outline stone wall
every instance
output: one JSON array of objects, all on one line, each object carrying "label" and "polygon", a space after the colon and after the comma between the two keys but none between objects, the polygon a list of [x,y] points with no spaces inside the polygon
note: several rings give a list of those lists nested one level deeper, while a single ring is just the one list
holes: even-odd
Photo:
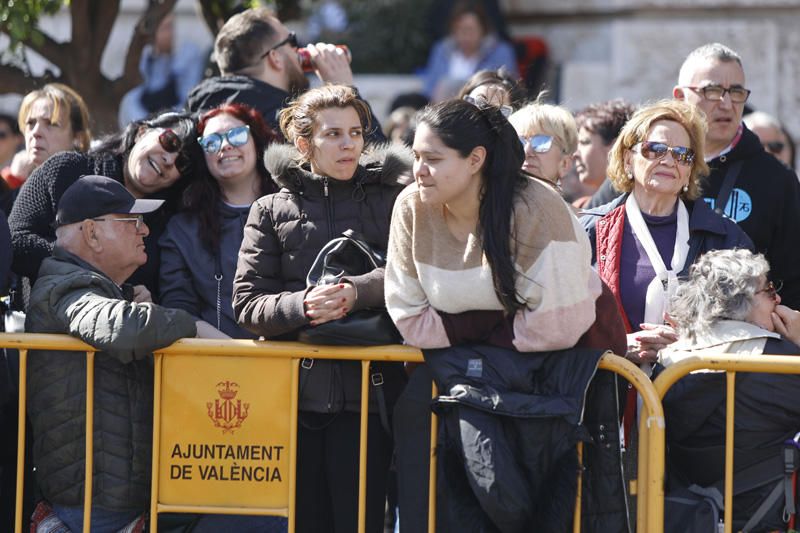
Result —
[{"label": "stone wall", "polygon": [[514,36],[536,35],[546,39],[557,75],[553,77],[560,102],[572,109],[577,109],[589,103],[619,97],[635,102],[642,102],[671,96],[682,61],[691,50],[704,43],[718,41],[735,49],[743,58],[748,88],[753,91],[750,102],[754,108],[776,115],[784,122],[795,138],[800,138],[800,37],[800,0],[505,0],[503,4]]}]

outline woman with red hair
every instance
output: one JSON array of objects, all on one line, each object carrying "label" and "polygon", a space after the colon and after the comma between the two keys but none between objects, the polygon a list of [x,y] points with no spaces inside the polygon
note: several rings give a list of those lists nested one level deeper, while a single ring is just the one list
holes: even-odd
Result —
[{"label": "woman with red hair", "polygon": [[252,334],[238,326],[232,312],[231,299],[233,278],[245,223],[252,203],[259,197],[277,191],[261,159],[266,146],[276,139],[275,133],[267,126],[259,112],[243,104],[226,103],[203,114],[198,121],[198,141],[204,153],[206,163],[184,195],[182,212],[172,218],[159,242],[162,258],[160,273],[160,303],[166,306],[183,309],[210,324],[226,336],[237,338],[253,338]]}]

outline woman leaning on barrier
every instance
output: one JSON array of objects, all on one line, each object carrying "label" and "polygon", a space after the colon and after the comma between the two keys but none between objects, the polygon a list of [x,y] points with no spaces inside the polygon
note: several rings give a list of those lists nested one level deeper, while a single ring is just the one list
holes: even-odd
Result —
[{"label": "woman leaning on barrier", "polygon": [[[591,472],[593,505],[584,507],[584,530],[625,531],[626,519],[619,460],[617,429],[613,377],[588,405],[586,419],[572,410],[583,403],[601,351],[570,350],[594,323],[602,284],[591,267],[588,239],[567,205],[551,187],[521,171],[524,155],[517,133],[498,107],[455,100],[425,108],[417,116],[417,129],[413,145],[415,182],[398,197],[393,213],[386,273],[386,306],[407,343],[423,348],[426,364],[415,369],[394,413],[401,529],[425,531],[431,374],[444,397],[436,402],[440,423],[437,531],[564,531],[570,529],[576,489],[574,447],[581,422],[594,417],[588,411],[613,403],[612,414],[595,425],[586,423],[599,445],[588,453],[606,449],[611,456],[592,458],[612,461]],[[602,518],[586,519],[602,508]]]},{"label": "woman leaning on barrier", "polygon": [[[679,340],[660,352],[660,362],[666,367],[696,355],[727,353],[749,355],[800,355],[800,313],[781,305],[776,282],[768,280],[769,266],[762,255],[740,249],[712,251],[704,255],[691,267],[688,280],[680,285],[670,304],[669,314],[679,334]],[[789,501],[795,498],[796,490],[791,471],[797,471],[797,442],[793,440],[800,430],[800,404],[797,400],[800,379],[798,375],[738,372],[736,378],[735,395],[733,531],[760,531],[785,530],[784,512],[787,502],[784,482],[788,481]],[[669,487],[665,513],[667,533],[689,530],[686,522],[677,521],[681,505],[669,507],[702,492],[696,488],[724,493],[726,394],[725,373],[697,371],[678,381],[669,391],[664,400],[667,434]],[[788,472],[784,471],[784,449],[795,459]]]},{"label": "woman leaning on barrier", "polygon": [[[258,199],[252,206],[245,228],[233,290],[233,308],[242,327],[269,339],[292,340],[304,329],[334,321],[360,309],[383,306],[383,268],[377,268],[363,275],[346,277],[338,284],[307,287],[307,275],[319,251],[330,241],[349,229],[359,233],[369,245],[386,250],[392,206],[411,164],[406,149],[386,148],[365,151],[364,134],[370,128],[369,109],[352,88],[339,85],[328,85],[305,92],[280,113],[280,125],[285,137],[294,145],[271,145],[265,155],[265,164],[281,191]],[[361,373],[358,362],[304,360],[300,374],[297,476],[297,532],[335,531],[348,532],[357,531],[360,387]],[[367,464],[367,532],[382,532],[387,477],[392,447],[391,439],[370,407]],[[391,404],[391,386],[402,386],[402,369],[397,369],[396,379],[384,374],[387,402]]]}]

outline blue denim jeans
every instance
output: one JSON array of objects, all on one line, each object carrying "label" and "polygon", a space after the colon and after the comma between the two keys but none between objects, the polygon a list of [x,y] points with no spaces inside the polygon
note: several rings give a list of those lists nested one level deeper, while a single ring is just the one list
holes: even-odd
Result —
[{"label": "blue denim jeans", "polygon": [[[93,506],[91,512],[91,533],[115,533],[126,526],[144,512],[130,511],[112,511]],[[81,532],[83,527],[83,507],[69,507],[57,505],[53,505],[53,510],[61,521],[73,532]]]}]

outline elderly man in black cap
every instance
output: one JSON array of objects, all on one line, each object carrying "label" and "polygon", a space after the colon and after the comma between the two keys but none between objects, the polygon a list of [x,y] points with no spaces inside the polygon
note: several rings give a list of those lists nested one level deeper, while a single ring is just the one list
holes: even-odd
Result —
[{"label": "elderly man in black cap", "polygon": [[[94,471],[91,531],[118,531],[141,516],[149,505],[152,434],[153,367],[152,352],[184,337],[195,337],[198,328],[193,317],[182,310],[168,309],[154,304],[133,302],[133,291],[124,281],[147,260],[143,240],[149,231],[141,215],[158,209],[163,200],[137,200],[118,181],[102,176],[83,176],[67,189],[58,203],[56,241],[52,257],[45,259],[31,293],[26,332],[71,334],[100,350],[95,356],[94,419]],[[59,519],[72,531],[81,531],[83,519],[86,358],[78,354],[60,351],[31,351],[28,369],[28,411],[33,427],[34,458],[39,488]]]}]

